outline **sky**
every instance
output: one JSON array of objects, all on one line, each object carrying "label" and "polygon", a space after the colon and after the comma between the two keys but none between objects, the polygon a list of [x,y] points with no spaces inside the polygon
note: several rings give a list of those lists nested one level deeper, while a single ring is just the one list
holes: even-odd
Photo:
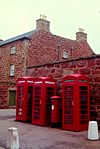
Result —
[{"label": "sky", "polygon": [[67,38],[75,40],[76,38],[76,34],[79,30],[79,28],[83,28],[85,33],[87,33],[87,40],[89,44],[93,50],[96,54],[100,54],[100,0],[0,0],[0,39],[1,39],[5,40],[21,34],[35,29],[36,27],[36,20],[40,18],[40,14],[47,16],[47,20],[50,21],[50,30],[53,34],[61,36]]}]

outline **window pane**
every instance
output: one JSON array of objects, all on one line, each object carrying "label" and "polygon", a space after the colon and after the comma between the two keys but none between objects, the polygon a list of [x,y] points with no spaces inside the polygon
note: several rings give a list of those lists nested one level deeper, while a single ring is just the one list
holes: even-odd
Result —
[{"label": "window pane", "polygon": [[11,46],[10,53],[11,54],[17,53],[16,52],[16,47],[14,45],[12,48]]},{"label": "window pane", "polygon": [[63,58],[68,58],[68,52],[67,51],[63,51]]},{"label": "window pane", "polygon": [[14,76],[14,65],[10,65],[10,76]]}]

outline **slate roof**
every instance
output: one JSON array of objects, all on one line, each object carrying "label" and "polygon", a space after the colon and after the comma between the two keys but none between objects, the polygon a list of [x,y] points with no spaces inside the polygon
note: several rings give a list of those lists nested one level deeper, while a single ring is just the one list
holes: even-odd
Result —
[{"label": "slate roof", "polygon": [[36,31],[37,30],[32,30],[32,31],[22,34],[12,38],[8,39],[4,41],[2,41],[0,42],[0,46],[2,46],[9,43],[20,40],[25,39],[30,39],[31,35],[35,33]]}]

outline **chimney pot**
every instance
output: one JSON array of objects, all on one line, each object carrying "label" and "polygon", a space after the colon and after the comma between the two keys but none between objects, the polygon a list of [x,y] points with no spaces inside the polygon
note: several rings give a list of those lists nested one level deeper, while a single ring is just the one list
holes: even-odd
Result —
[{"label": "chimney pot", "polygon": [[84,32],[84,29],[80,28],[79,27],[79,32]]}]

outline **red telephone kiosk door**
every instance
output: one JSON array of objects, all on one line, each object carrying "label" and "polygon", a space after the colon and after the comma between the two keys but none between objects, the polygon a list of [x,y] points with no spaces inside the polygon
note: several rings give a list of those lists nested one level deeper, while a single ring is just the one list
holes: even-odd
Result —
[{"label": "red telephone kiosk door", "polygon": [[23,121],[28,121],[32,120],[32,104],[33,92],[33,88],[34,78],[28,77],[21,77],[23,78],[19,78],[17,81],[17,91],[16,106],[16,120]]},{"label": "red telephone kiosk door", "polygon": [[51,119],[51,101],[50,97],[56,94],[56,82],[53,78],[47,77],[41,77],[39,78],[35,78],[34,82],[33,93],[33,100],[32,115],[32,124],[44,126],[46,125],[50,125]]},{"label": "red telephone kiosk door", "polygon": [[63,95],[63,99],[62,103],[63,107],[62,109],[63,113],[63,120],[62,125],[63,129],[69,130],[76,131],[86,130],[88,128],[88,124],[90,117],[90,103],[89,86],[89,82],[87,76],[77,74],[73,75],[67,76],[63,78],[63,85],[62,89]]}]

